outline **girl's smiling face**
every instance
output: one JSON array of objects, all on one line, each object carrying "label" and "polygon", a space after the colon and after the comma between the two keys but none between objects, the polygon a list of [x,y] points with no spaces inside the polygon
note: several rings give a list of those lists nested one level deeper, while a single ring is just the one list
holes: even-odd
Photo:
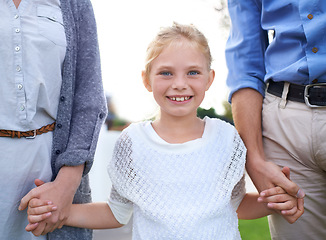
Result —
[{"label": "girl's smiling face", "polygon": [[163,50],[156,59],[153,60],[151,64],[151,69],[148,78],[143,71],[143,79],[145,87],[150,91],[153,92],[153,96],[160,107],[161,117],[167,116],[174,117],[188,117],[197,115],[197,109],[203,100],[206,92],[211,85],[214,79],[214,71],[208,68],[208,61],[203,53],[193,44],[188,40],[182,39],[172,43]]}]

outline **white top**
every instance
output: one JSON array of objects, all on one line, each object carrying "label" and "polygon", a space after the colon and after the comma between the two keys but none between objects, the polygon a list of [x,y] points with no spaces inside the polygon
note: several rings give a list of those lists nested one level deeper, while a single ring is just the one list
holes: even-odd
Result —
[{"label": "white top", "polygon": [[170,144],[159,137],[153,128],[150,121],[132,124],[123,131],[116,144],[112,160],[107,168],[113,184],[111,195],[108,203],[118,221],[123,224],[127,223],[133,211],[133,240],[171,240],[186,239],[199,240],[222,239],[227,240],[240,239],[236,210],[245,193],[243,176],[245,163],[246,149],[238,134],[233,126],[218,119],[212,119],[205,117],[205,128],[202,138],[180,144]]},{"label": "white top", "polygon": [[[22,0],[17,10],[12,0],[0,0],[0,114],[0,129],[25,131],[39,128],[55,121],[59,101],[59,97],[62,80],[62,66],[66,51],[66,41],[59,0]],[[2,168],[0,168],[0,210],[1,214],[0,223],[0,239],[21,239],[25,240],[38,239],[46,239],[46,236],[35,237],[32,233],[26,232],[25,228],[28,223],[26,211],[21,212],[17,210],[21,198],[34,187],[34,179],[39,178],[46,182],[52,179],[51,161],[52,131],[38,136],[34,139],[0,137],[0,147]]]}]

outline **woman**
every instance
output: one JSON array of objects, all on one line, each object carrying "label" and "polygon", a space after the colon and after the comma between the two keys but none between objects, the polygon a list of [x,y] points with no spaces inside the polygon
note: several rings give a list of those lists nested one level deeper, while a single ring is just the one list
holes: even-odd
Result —
[{"label": "woman", "polygon": [[[90,0],[0,0],[0,7],[0,81],[1,85],[0,96],[0,149],[2,153],[0,176],[0,185],[3,190],[0,194],[1,207],[0,234],[4,239],[33,239],[34,235],[23,230],[27,223],[25,208],[31,198],[49,199],[58,205],[58,213],[54,213],[48,221],[40,223],[33,233],[36,235],[45,234],[60,226],[60,222],[54,225],[57,219],[64,220],[72,202],[84,203],[91,200],[87,174],[91,166],[99,132],[107,111],[101,80],[100,63],[95,20]],[[48,234],[48,239],[91,239],[91,230],[65,227]],[[34,186],[33,182],[37,177],[48,183],[31,191]],[[21,211],[16,210],[22,197],[24,197],[19,207]]]}]

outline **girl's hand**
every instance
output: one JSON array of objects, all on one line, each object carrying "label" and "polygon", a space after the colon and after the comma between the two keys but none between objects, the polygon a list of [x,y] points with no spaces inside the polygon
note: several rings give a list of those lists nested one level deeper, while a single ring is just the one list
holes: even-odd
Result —
[{"label": "girl's hand", "polygon": [[294,223],[304,212],[304,199],[302,198],[297,198],[290,195],[286,193],[285,192],[282,188],[278,187],[273,187],[275,188],[268,189],[262,192],[261,193],[259,199],[258,197],[258,202],[265,202],[269,208],[281,213],[290,224]]},{"label": "girl's hand", "polygon": [[[300,196],[295,197],[286,193],[284,189],[280,187],[275,187],[263,191],[260,193],[260,197],[258,199],[259,202],[265,202],[269,208],[276,210],[282,214],[286,220],[290,223],[294,223],[304,212],[304,201],[303,197],[304,195],[302,190],[299,194]],[[290,170],[287,166],[282,169],[283,174],[290,180]]]},{"label": "girl's hand", "polygon": [[297,198],[292,196],[288,194],[280,187],[274,187],[261,192],[259,199],[258,197],[258,202],[263,202],[267,203],[267,207],[271,209],[278,210],[283,214],[281,215],[291,215],[295,214],[298,210],[298,207]]},{"label": "girl's hand", "polygon": [[24,230],[28,231],[32,231],[36,229],[39,223],[40,222],[48,218],[52,215],[52,212],[57,210],[57,206],[53,205],[54,204],[50,201],[42,200],[40,199],[34,198],[29,201],[27,213],[28,213],[28,219],[29,223]]}]

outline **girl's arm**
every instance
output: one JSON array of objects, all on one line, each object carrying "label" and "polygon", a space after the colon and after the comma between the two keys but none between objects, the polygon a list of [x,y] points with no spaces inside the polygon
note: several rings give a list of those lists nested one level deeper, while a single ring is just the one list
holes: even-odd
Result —
[{"label": "girl's arm", "polygon": [[256,193],[246,193],[237,210],[238,218],[241,219],[255,219],[263,217],[269,215],[273,213],[273,210],[269,209],[265,203],[259,203],[257,200],[260,194]]},{"label": "girl's arm", "polygon": [[117,228],[124,226],[118,222],[114,216],[110,208],[106,202],[94,202],[96,203],[78,204],[73,204],[71,209],[70,214],[65,224],[65,225],[82,228],[99,229]]},{"label": "girl's arm", "polygon": [[[70,210],[69,215],[67,219],[64,224],[65,225],[82,228],[99,229],[118,228],[124,225],[118,222],[114,216],[110,208],[106,202],[95,202],[97,203],[77,204],[73,204]],[[25,227],[26,231],[33,231],[37,227],[38,223],[52,215],[52,212],[56,210],[56,206],[53,205],[52,202],[38,199],[32,199],[29,204],[28,217],[29,224]]]}]

